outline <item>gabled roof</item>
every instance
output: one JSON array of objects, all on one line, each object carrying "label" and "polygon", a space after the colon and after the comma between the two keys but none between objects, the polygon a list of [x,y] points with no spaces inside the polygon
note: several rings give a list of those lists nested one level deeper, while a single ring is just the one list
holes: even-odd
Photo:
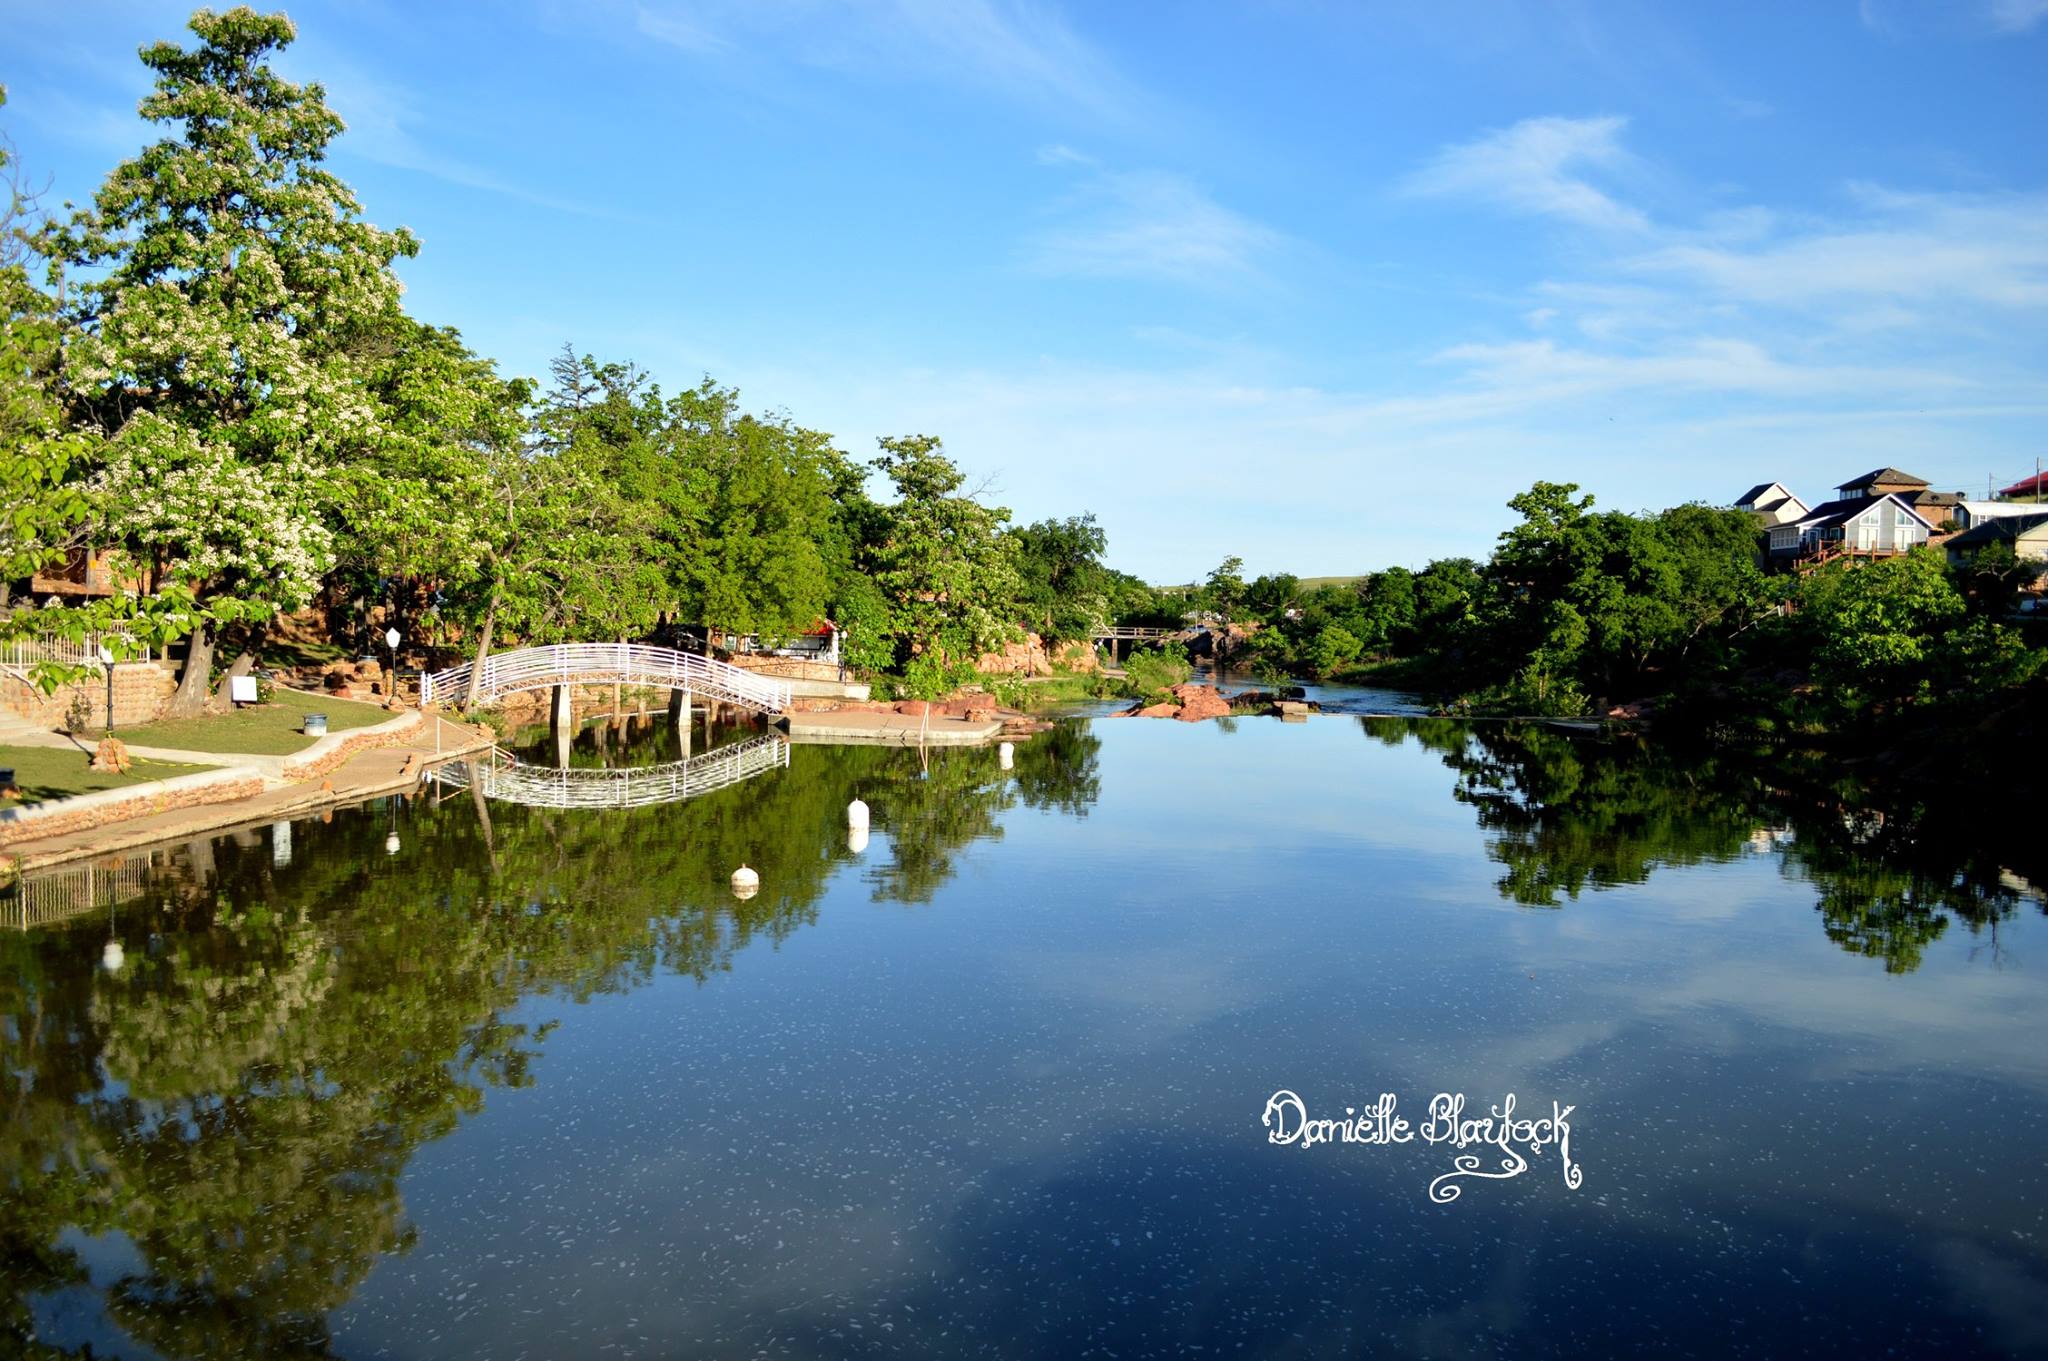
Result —
[{"label": "gabled roof", "polygon": [[1750,508],[1759,513],[1770,513],[1787,504],[1798,504],[1804,510],[1804,504],[1797,501],[1796,497],[1788,495],[1773,498],[1767,501],[1755,504]]},{"label": "gabled roof", "polygon": [[1881,483],[1889,485],[1908,486],[1923,488],[1929,486],[1927,480],[1891,467],[1882,467],[1856,478],[1837,485],[1837,490],[1847,490]]},{"label": "gabled roof", "polygon": [[2024,479],[2000,490],[1999,495],[2008,497],[2017,496],[2034,496],[2048,491],[2048,473],[2042,473]]},{"label": "gabled roof", "polygon": [[2048,507],[2036,513],[1987,519],[1946,541],[1950,547],[1967,548],[2014,541],[2023,535],[2048,525]]},{"label": "gabled roof", "polygon": [[1843,523],[1885,501],[1891,501],[1931,531],[1934,527],[1898,494],[1887,493],[1878,497],[1863,496],[1837,499],[1815,507],[1795,525],[1800,529],[1832,527]]},{"label": "gabled roof", "polygon": [[1733,503],[1737,507],[1749,507],[1754,506],[1758,498],[1775,487],[1783,491],[1782,484],[1776,482],[1753,486]]}]

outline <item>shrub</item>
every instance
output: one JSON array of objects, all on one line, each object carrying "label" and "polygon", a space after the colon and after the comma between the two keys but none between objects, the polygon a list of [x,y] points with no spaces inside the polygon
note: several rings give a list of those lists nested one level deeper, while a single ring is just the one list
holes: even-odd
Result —
[{"label": "shrub", "polygon": [[1133,652],[1126,662],[1127,683],[1135,694],[1148,698],[1162,694],[1175,685],[1186,682],[1193,671],[1185,656],[1179,653],[1150,649]]}]

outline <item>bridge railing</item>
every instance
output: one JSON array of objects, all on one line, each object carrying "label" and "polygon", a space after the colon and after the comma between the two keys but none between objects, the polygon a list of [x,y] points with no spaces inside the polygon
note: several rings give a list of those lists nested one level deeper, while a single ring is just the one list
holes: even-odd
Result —
[{"label": "bridge railing", "polygon": [[686,801],[789,764],[789,745],[781,736],[769,735],[723,746],[685,760],[638,768],[560,768],[525,764],[505,756],[472,765],[457,762],[430,770],[429,777],[450,787],[465,787],[474,782],[489,799],[547,808],[627,808]]},{"label": "bridge railing", "polygon": [[[484,661],[476,688],[480,697],[492,698],[509,693],[567,684],[612,683],[687,690],[707,698],[763,712],[782,712],[789,707],[792,686],[783,681],[693,653],[644,644],[597,643],[548,645],[493,653]],[[475,663],[466,664],[422,676],[422,702],[460,700],[470,689]]]}]

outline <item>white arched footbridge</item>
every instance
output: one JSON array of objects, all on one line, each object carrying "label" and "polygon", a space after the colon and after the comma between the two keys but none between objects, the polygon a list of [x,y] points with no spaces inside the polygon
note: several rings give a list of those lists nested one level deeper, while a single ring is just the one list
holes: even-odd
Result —
[{"label": "white arched footbridge", "polygon": [[523,648],[488,655],[479,670],[473,663],[423,675],[421,685],[422,703],[466,701],[475,675],[477,700],[484,703],[511,693],[584,684],[616,684],[660,687],[763,713],[781,713],[790,705],[791,686],[783,681],[703,656],[652,645],[608,644],[562,644]]},{"label": "white arched footbridge", "polygon": [[564,768],[525,764],[500,751],[473,763],[456,762],[429,770],[428,778],[455,789],[474,785],[488,799],[545,808],[627,808],[681,802],[789,765],[789,744],[779,736],[769,735],[726,745],[684,760],[637,768]]}]

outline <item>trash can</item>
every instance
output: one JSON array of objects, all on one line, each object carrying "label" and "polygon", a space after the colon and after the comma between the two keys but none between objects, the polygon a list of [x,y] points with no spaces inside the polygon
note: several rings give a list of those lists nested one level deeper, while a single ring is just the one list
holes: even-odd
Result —
[{"label": "trash can", "polygon": [[323,713],[307,713],[304,717],[302,730],[305,735],[318,737],[326,735],[328,728],[328,716]]}]

